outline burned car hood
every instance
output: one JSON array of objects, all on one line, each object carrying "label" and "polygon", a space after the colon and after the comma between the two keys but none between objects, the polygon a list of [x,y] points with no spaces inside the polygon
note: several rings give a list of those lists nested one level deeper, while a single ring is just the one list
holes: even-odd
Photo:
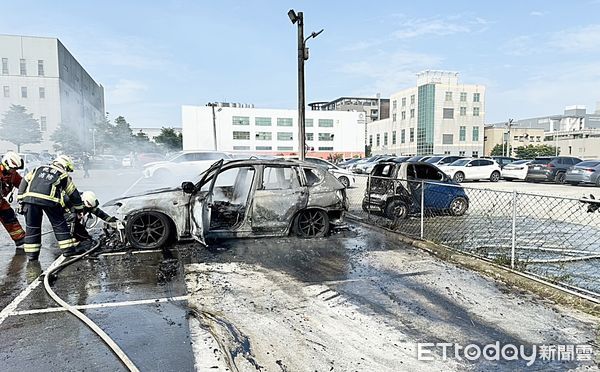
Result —
[{"label": "burned car hood", "polygon": [[119,204],[123,204],[121,202],[125,201],[127,202],[140,199],[152,199],[151,195],[164,194],[173,194],[177,192],[181,193],[182,191],[181,187],[167,187],[163,188],[155,189],[122,197],[113,199],[103,204],[103,207],[114,206]]}]

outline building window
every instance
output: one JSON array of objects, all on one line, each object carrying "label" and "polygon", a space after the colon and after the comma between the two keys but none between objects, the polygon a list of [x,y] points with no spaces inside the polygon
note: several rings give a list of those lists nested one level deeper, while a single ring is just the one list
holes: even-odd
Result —
[{"label": "building window", "polygon": [[443,111],[443,119],[453,119],[454,117],[454,109],[452,108],[444,108]]},{"label": "building window", "polygon": [[466,141],[466,127],[464,126],[460,126],[459,133],[459,141]]},{"label": "building window", "polygon": [[20,59],[20,74],[21,76],[25,76],[27,75],[26,64],[26,60],[24,59]]},{"label": "building window", "polygon": [[233,116],[232,119],[232,125],[249,125],[250,123],[249,117],[237,116]]},{"label": "building window", "polygon": [[393,113],[392,117],[393,115],[393,120],[392,118],[393,122],[396,122],[396,113]]},{"label": "building window", "polygon": [[10,87],[8,86],[3,86],[3,95],[5,98],[9,98],[10,96]]},{"label": "building window", "polygon": [[445,101],[450,101],[454,100],[452,98],[452,93],[451,91],[447,91],[446,93],[445,91]]},{"label": "building window", "polygon": [[479,116],[480,110],[480,108],[478,107],[474,107],[473,110],[473,116]]},{"label": "building window", "polygon": [[21,97],[23,98],[27,98],[28,94],[27,93],[27,87],[21,87]]},{"label": "building window", "polygon": [[233,146],[233,150],[250,150],[250,146]]},{"label": "building window", "polygon": [[293,119],[291,118],[277,118],[277,126],[292,126],[293,124]]},{"label": "building window", "polygon": [[318,133],[318,140],[321,141],[333,141],[334,135],[331,133]]},{"label": "building window", "polygon": [[404,120],[406,119],[406,111],[402,111],[401,114],[401,119]]},{"label": "building window", "polygon": [[46,116],[41,116],[40,119],[40,130],[43,132],[47,131],[47,120]]},{"label": "building window", "polygon": [[410,112],[410,118],[414,118],[415,116],[415,109],[411,109]]},{"label": "building window", "polygon": [[313,127],[313,119],[305,119],[305,127]]},{"label": "building window", "polygon": [[453,134],[443,134],[442,137],[442,144],[446,144],[449,145],[453,144]]},{"label": "building window", "polygon": [[384,134],[383,141],[383,145],[386,146],[388,145],[388,134],[386,131]]},{"label": "building window", "polygon": [[257,132],[255,136],[256,138],[256,140],[272,140],[272,133],[270,132]]},{"label": "building window", "polygon": [[269,117],[256,117],[255,120],[255,125],[258,126],[270,126],[272,125],[271,118]]},{"label": "building window", "polygon": [[474,93],[473,96],[473,102],[480,102],[480,93]]},{"label": "building window", "polygon": [[397,101],[395,100],[393,100],[393,109],[395,110],[397,107]]},{"label": "building window", "polygon": [[319,119],[318,122],[318,126],[321,127],[333,127],[333,119]]},{"label": "building window", "polygon": [[45,92],[45,88],[43,87],[39,87],[39,98],[41,99],[45,99],[46,97]]},{"label": "building window", "polygon": [[459,156],[465,156],[465,151],[459,151]]},{"label": "building window", "polygon": [[460,107],[460,116],[466,116],[466,114],[467,108],[465,107]]},{"label": "building window", "polygon": [[450,155],[451,152],[449,151],[444,151],[444,155]]},{"label": "building window", "polygon": [[411,95],[410,100],[411,105],[415,103],[415,95]]},{"label": "building window", "polygon": [[321,151],[333,151],[333,147],[318,147],[318,150]]},{"label": "building window", "polygon": [[314,133],[305,133],[305,137],[306,141],[313,141],[314,139]]},{"label": "building window", "polygon": [[244,131],[233,131],[233,139],[236,140],[249,140],[250,138],[250,132]]},{"label": "building window", "polygon": [[380,133],[376,134],[376,147],[379,147],[380,145],[380,134],[378,134]]},{"label": "building window", "polygon": [[9,74],[8,65],[8,58],[2,58],[2,73],[3,75],[7,75]]},{"label": "building window", "polygon": [[277,140],[282,141],[292,141],[293,139],[293,133],[291,132],[278,132],[277,135]]},{"label": "building window", "polygon": [[477,158],[478,156],[478,151],[472,151],[472,157]]},{"label": "building window", "polygon": [[402,98],[402,107],[405,107],[406,105],[406,97]]},{"label": "building window", "polygon": [[462,102],[466,102],[467,100],[467,93],[465,92],[461,92],[460,95],[460,101]]},{"label": "building window", "polygon": [[38,60],[38,76],[43,76],[45,75],[44,68],[44,61],[42,60]]},{"label": "building window", "polygon": [[402,144],[405,143],[405,129],[402,129],[401,132],[401,142]]},{"label": "building window", "polygon": [[392,131],[392,145],[395,145],[397,142],[397,135],[396,131]]},{"label": "building window", "polygon": [[373,144],[373,135],[369,135],[369,146],[371,146],[372,148]]},{"label": "building window", "polygon": [[414,142],[414,128],[410,128],[409,138],[410,142]]},{"label": "building window", "polygon": [[479,140],[479,127],[473,127],[472,139],[474,142],[478,142]]},{"label": "building window", "polygon": [[293,147],[289,146],[278,146],[277,149],[279,151],[292,151],[293,149]]},{"label": "building window", "polygon": [[272,147],[270,146],[257,146],[254,148],[258,151],[265,151],[272,150]]}]

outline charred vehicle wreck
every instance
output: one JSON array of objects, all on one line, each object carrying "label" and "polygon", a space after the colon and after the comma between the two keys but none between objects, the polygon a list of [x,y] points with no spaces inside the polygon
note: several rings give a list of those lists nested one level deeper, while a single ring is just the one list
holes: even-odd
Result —
[{"label": "charred vehicle wreck", "polygon": [[233,238],[275,236],[283,236],[294,233],[302,237],[321,237],[327,235],[332,224],[340,224],[348,204],[344,187],[335,177],[320,167],[304,162],[284,160],[244,159],[246,160],[217,161],[194,182],[184,182],[180,187],[155,190],[142,194],[115,199],[104,204],[116,208],[115,215],[126,222],[125,233],[128,241],[133,247],[141,249],[153,249],[163,247],[171,241],[195,240],[205,245],[208,240],[219,238]]}]

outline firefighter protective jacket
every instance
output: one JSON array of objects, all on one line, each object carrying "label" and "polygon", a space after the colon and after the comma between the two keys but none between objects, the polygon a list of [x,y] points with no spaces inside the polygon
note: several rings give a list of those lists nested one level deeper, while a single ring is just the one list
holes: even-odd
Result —
[{"label": "firefighter protective jacket", "polygon": [[11,170],[6,168],[0,164],[0,199],[1,199],[7,196],[12,192],[13,188],[19,188],[22,178],[16,170]]},{"label": "firefighter protective jacket", "polygon": [[80,194],[68,173],[60,167],[53,165],[47,165],[38,167],[26,175],[21,182],[17,199],[25,203],[33,204],[52,207],[59,206],[64,206],[63,197],[63,193],[70,197],[74,209],[80,211],[83,209],[83,205]]}]

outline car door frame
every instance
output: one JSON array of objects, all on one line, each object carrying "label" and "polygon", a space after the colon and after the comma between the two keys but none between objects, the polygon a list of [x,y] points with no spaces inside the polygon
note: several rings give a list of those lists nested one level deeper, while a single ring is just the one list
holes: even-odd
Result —
[{"label": "car door frame", "polygon": [[[214,168],[214,175],[210,181],[210,185],[209,188],[204,195],[200,196],[200,190],[203,185],[202,179],[196,186],[197,190],[191,195],[190,204],[189,216],[190,226],[190,233],[193,239],[206,246],[207,246],[206,237],[210,228],[212,196],[217,177],[221,171],[224,163],[224,160],[219,160],[212,165],[206,172],[206,178]],[[199,219],[201,222],[197,223]]]}]

